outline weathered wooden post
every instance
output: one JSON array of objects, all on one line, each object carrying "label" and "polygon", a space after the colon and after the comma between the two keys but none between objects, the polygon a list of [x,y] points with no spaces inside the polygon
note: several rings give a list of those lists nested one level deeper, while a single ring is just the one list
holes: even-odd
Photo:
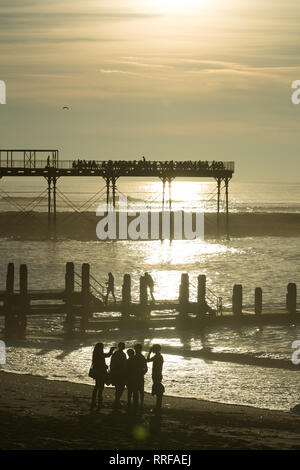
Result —
[{"label": "weathered wooden post", "polygon": [[181,276],[181,281],[179,291],[179,312],[181,317],[186,317],[187,315],[187,311],[189,303],[189,277],[188,273],[182,273]]},{"label": "weathered wooden post", "polygon": [[65,296],[66,316],[65,327],[68,332],[73,332],[75,325],[75,315],[73,307],[73,301],[75,285],[75,270],[73,262],[66,262],[65,283]]},{"label": "weathered wooden post", "polygon": [[13,333],[14,325],[14,310],[13,306],[14,286],[14,263],[9,263],[7,267],[6,286],[6,291],[4,301],[5,326],[5,336],[8,337]]},{"label": "weathered wooden post", "polygon": [[140,315],[142,318],[146,318],[149,316],[148,301],[148,288],[147,281],[145,276],[141,276],[140,279],[140,302],[139,309]]},{"label": "weathered wooden post", "polygon": [[260,315],[262,312],[262,290],[260,287],[256,287],[258,288],[255,288],[255,313],[256,315]]},{"label": "weathered wooden post", "polygon": [[128,316],[130,312],[131,298],[131,277],[129,274],[125,274],[123,278],[122,293],[122,315],[124,316]]},{"label": "weathered wooden post", "polygon": [[197,293],[198,313],[198,314],[203,315],[205,314],[207,310],[206,301],[206,276],[204,275],[200,275],[198,276]]},{"label": "weathered wooden post", "polygon": [[242,314],[242,306],[243,302],[242,289],[242,285],[238,284],[235,284],[233,287],[232,306],[232,310],[234,315],[237,316]]},{"label": "weathered wooden post", "polygon": [[82,302],[82,311],[81,326],[81,330],[84,332],[86,329],[88,324],[88,320],[90,313],[90,264],[86,263],[85,262],[82,266],[82,288],[81,292]]},{"label": "weathered wooden post", "polygon": [[297,287],[295,283],[289,283],[287,287],[286,302],[286,306],[288,313],[292,315],[296,314],[297,302]]},{"label": "weathered wooden post", "polygon": [[26,334],[27,320],[27,315],[29,311],[30,301],[28,295],[28,270],[26,264],[21,264],[20,266],[19,279],[20,293],[18,309],[18,328],[20,336],[24,336]]}]

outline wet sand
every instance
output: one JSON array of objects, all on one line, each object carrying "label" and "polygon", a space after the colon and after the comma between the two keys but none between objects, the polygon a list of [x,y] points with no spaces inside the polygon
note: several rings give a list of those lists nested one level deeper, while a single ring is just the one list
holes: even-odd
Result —
[{"label": "wet sand", "polygon": [[[300,236],[300,214],[290,213],[232,213],[230,216],[230,237],[237,237],[270,236],[287,237],[296,237]],[[0,238],[6,238],[14,240],[44,240],[48,238],[48,218],[47,213],[35,212],[25,215],[15,212],[2,212],[0,215]],[[80,214],[70,212],[66,213],[62,212],[57,212],[57,240],[80,240],[85,241],[98,240],[96,233],[96,226],[100,219],[94,212],[85,212]],[[215,213],[206,213],[204,220],[204,231],[206,240],[217,236],[217,218]],[[223,212],[220,217],[220,228],[221,234],[225,234],[225,217]]]},{"label": "wet sand", "polygon": [[89,409],[92,386],[58,381],[49,381],[43,378],[26,375],[13,374],[0,371],[0,449],[96,449],[123,450],[128,449],[183,450],[203,449],[300,449],[300,416],[295,414],[233,405],[227,405],[200,400],[179,398],[166,396],[164,400],[164,407],[161,417],[155,416],[152,410],[154,399],[150,394],[146,395],[144,414],[135,415],[126,412],[125,401],[122,409],[117,412],[112,410],[113,389],[106,388],[104,394],[104,408],[99,412],[90,413]]}]

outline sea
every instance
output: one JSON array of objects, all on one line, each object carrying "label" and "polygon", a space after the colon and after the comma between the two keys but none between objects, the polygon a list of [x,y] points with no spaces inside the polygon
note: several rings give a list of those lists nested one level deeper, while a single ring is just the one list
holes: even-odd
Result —
[{"label": "sea", "polygon": [[[48,319],[38,316],[29,319],[27,339],[23,340],[11,340],[6,343],[6,364],[1,366],[3,370],[42,376],[50,380],[93,383],[88,375],[93,347],[96,341],[102,341],[107,349],[122,340],[131,348],[136,342],[142,343],[145,353],[154,342],[161,344],[164,357],[163,381],[168,395],[287,411],[300,402],[299,370],[290,370],[288,366],[292,359],[293,343],[300,338],[300,324],[291,322],[286,325],[208,327],[203,331],[181,331],[171,328],[143,331],[102,331],[86,338],[64,340],[62,333],[62,318],[54,316]],[[148,271],[155,281],[155,298],[177,300],[181,273],[188,272],[190,279],[190,298],[196,299],[196,281],[199,274],[207,275],[207,285],[214,295],[222,297],[225,311],[230,309],[233,284],[243,284],[245,310],[253,310],[255,287],[262,287],[264,308],[271,310],[284,309],[287,284],[293,282],[300,284],[300,237],[257,236],[227,239],[155,241],[82,241],[74,240],[42,241],[0,240],[0,289],[4,289],[7,262],[27,263],[29,268],[29,286],[34,289],[61,288],[64,282],[65,262],[74,261],[78,273],[83,262],[90,262],[92,275],[103,284],[107,278],[107,273],[111,271],[115,275],[116,297],[120,297],[123,274],[131,273],[133,298],[138,299],[139,276]],[[300,183],[245,183],[232,180],[230,184],[230,211],[236,213],[300,213]],[[93,212],[105,201],[105,186],[100,178],[65,178],[58,182],[57,203],[59,212],[73,211],[74,207]],[[8,178],[1,181],[0,211],[15,210],[20,207],[42,212],[47,210],[46,184],[38,178]],[[193,211],[216,212],[216,186],[214,182],[176,180],[172,186],[172,208]],[[132,180],[123,179],[117,183],[117,195],[127,195],[130,210],[157,210],[161,207],[162,186],[158,181]],[[146,375],[146,390],[151,391],[151,375]],[[261,359],[261,365],[250,365],[253,357]],[[274,359],[272,367],[266,367],[264,358]],[[211,353],[208,360],[200,354],[206,350]],[[222,188],[222,212],[224,209],[224,188]],[[168,187],[165,198],[168,204]],[[217,359],[222,352],[222,360]]]}]

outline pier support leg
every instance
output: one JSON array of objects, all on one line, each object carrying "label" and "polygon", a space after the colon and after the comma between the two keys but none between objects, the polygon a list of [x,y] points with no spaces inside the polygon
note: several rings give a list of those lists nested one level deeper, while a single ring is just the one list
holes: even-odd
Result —
[{"label": "pier support leg", "polygon": [[20,291],[20,296],[18,308],[18,337],[24,337],[26,333],[27,321],[27,316],[29,311],[30,305],[28,294],[28,270],[26,264],[20,264],[20,271],[19,275],[20,275],[19,281]]},{"label": "pier support leg", "polygon": [[4,302],[5,327],[5,337],[9,337],[13,334],[14,330],[14,311],[13,306],[14,284],[14,264],[9,262],[7,269],[6,286],[6,290]]},{"label": "pier support leg", "polygon": [[199,275],[198,278],[197,294],[198,312],[199,315],[202,316],[206,313],[207,310],[206,305],[206,276],[204,275]]},{"label": "pier support leg", "polygon": [[53,235],[55,240],[56,240],[57,230],[57,206],[56,191],[56,187],[57,179],[59,178],[54,177],[53,180]]},{"label": "pier support leg", "polygon": [[237,284],[233,286],[232,306],[233,315],[238,316],[242,314],[243,300],[243,292],[242,285],[238,284]]},{"label": "pier support leg", "polygon": [[69,262],[66,264],[65,283],[65,296],[66,312],[66,316],[65,327],[67,332],[70,333],[74,330],[75,326],[75,315],[73,311],[73,299],[75,284],[75,271],[73,262]]},{"label": "pier support leg", "polygon": [[82,332],[85,332],[88,325],[88,321],[90,313],[90,265],[86,263],[85,262],[82,266],[82,309],[81,328]]},{"label": "pier support leg", "polygon": [[123,279],[122,292],[122,316],[126,318],[129,314],[130,312],[131,298],[131,277],[129,274],[125,274]]},{"label": "pier support leg", "polygon": [[107,211],[109,210],[110,198],[110,178],[106,177],[108,178],[105,178],[106,186],[106,205]]},{"label": "pier support leg", "polygon": [[49,177],[45,179],[47,179],[48,189],[48,238],[51,238],[51,178]]},{"label": "pier support leg", "polygon": [[256,315],[260,315],[262,312],[262,290],[260,287],[256,287],[258,288],[255,288],[255,313]]},{"label": "pier support leg", "polygon": [[188,273],[182,273],[181,277],[181,281],[179,291],[179,309],[180,317],[184,319],[188,318],[187,317],[189,302],[189,277]]},{"label": "pier support leg", "polygon": [[228,192],[229,186],[229,178],[225,178],[225,195],[226,213],[226,234],[228,241],[229,239],[229,190]]},{"label": "pier support leg", "polygon": [[295,283],[289,283],[287,287],[286,302],[286,304],[287,310],[290,315],[294,315],[296,314],[297,304],[297,287]]},{"label": "pier support leg", "polygon": [[221,186],[221,178],[217,178],[217,238],[220,238],[220,204]]},{"label": "pier support leg", "polygon": [[140,316],[145,319],[147,318],[149,313],[148,308],[148,293],[147,282],[145,276],[141,276],[140,279],[140,304],[139,308],[140,312]]},{"label": "pier support leg", "polygon": [[116,206],[116,182],[118,180],[114,177],[112,177],[112,200],[114,210]]},{"label": "pier support leg", "polygon": [[165,190],[166,180],[164,177],[162,180],[163,185],[162,196],[162,209],[164,212],[165,204]]},{"label": "pier support leg", "polygon": [[168,179],[169,193],[169,209],[171,212],[172,206],[172,178],[170,178]]}]

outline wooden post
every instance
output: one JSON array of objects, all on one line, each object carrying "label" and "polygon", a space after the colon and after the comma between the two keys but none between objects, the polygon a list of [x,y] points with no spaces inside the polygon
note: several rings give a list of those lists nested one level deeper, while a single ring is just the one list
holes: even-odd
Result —
[{"label": "wooden post", "polygon": [[255,288],[255,313],[256,315],[260,315],[262,312],[262,290],[260,287],[256,287],[258,288]]},{"label": "wooden post", "polygon": [[186,316],[189,302],[189,277],[188,273],[182,273],[181,278],[181,282],[179,292],[179,311],[180,315],[185,316]]},{"label": "wooden post", "polygon": [[4,302],[5,325],[5,336],[8,337],[13,333],[14,327],[14,315],[13,306],[14,284],[14,263],[9,263],[7,268],[6,287],[6,292]]},{"label": "wooden post", "polygon": [[233,287],[232,306],[232,310],[234,315],[237,316],[242,314],[242,285],[238,284],[235,284]]},{"label": "wooden post", "polygon": [[20,336],[24,336],[26,334],[27,320],[27,316],[29,309],[30,303],[28,295],[28,270],[26,264],[21,264],[20,267],[19,277],[20,295],[18,309],[18,328]]},{"label": "wooden post", "polygon": [[83,332],[86,330],[90,313],[90,266],[87,262],[82,265],[82,312],[81,325],[81,329]]},{"label": "wooden post", "polygon": [[66,263],[65,284],[65,295],[66,315],[66,319],[65,324],[67,332],[73,332],[75,325],[75,315],[73,309],[73,300],[75,285],[75,271],[73,262]]},{"label": "wooden post", "polygon": [[289,283],[287,287],[286,302],[286,306],[288,313],[292,315],[296,314],[297,302],[297,287],[295,283]]},{"label": "wooden post", "polygon": [[140,317],[145,319],[148,318],[149,314],[148,299],[148,289],[147,282],[145,276],[141,276],[140,279],[140,299],[139,306],[138,310]]},{"label": "wooden post", "polygon": [[201,315],[205,314],[207,310],[206,305],[206,276],[204,275],[199,275],[198,278],[197,293],[198,313]]},{"label": "wooden post", "polygon": [[122,292],[122,314],[126,316],[128,316],[131,302],[131,277],[129,274],[125,274],[123,279]]}]

